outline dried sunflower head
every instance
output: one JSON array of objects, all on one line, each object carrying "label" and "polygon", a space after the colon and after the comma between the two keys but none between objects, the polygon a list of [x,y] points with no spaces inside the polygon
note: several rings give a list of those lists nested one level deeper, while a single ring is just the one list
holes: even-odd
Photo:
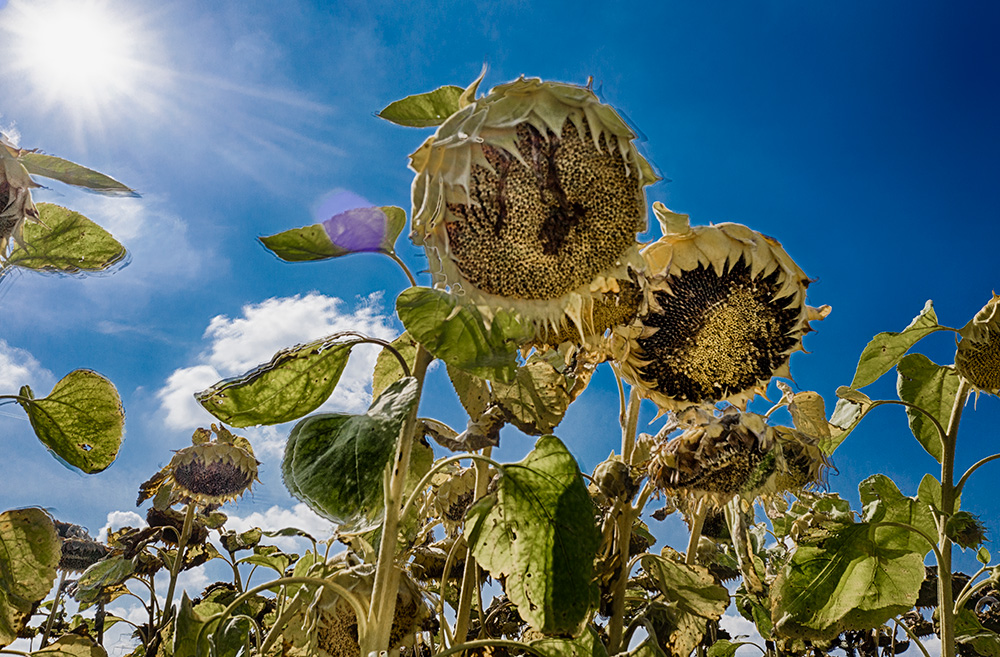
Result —
[{"label": "dried sunflower head", "polygon": [[646,228],[644,187],[657,179],[654,172],[630,142],[635,136],[622,119],[585,87],[522,78],[498,87],[454,113],[411,157],[411,166],[417,172],[413,187],[413,240],[426,247],[431,264],[447,284],[458,287],[489,317],[498,308],[514,309],[541,334],[550,327],[559,329],[571,321],[581,333],[591,332],[593,299],[607,292],[617,292],[617,281],[633,266],[641,265],[635,235]]},{"label": "dried sunflower head", "polygon": [[994,394],[1000,394],[1000,295],[994,294],[992,298],[959,333],[962,337],[955,356],[955,365],[958,373],[979,391]]},{"label": "dried sunflower head", "polygon": [[24,223],[28,220],[39,222],[39,214],[32,200],[30,189],[39,186],[31,178],[27,170],[16,158],[23,152],[11,144],[4,136],[0,134],[0,260],[6,256],[10,240],[20,242]]},{"label": "dried sunflower head", "polygon": [[830,460],[819,446],[819,438],[812,436],[791,428],[778,426],[774,427],[781,458],[780,464],[774,484],[777,491],[798,492],[826,485],[826,474],[830,467]]},{"label": "dried sunflower head", "polygon": [[693,404],[727,401],[742,407],[758,393],[763,393],[772,376],[789,376],[788,362],[791,354],[802,349],[802,337],[810,330],[809,321],[825,318],[831,308],[810,308],[804,303],[809,280],[776,241],[739,224],[725,223],[712,226],[689,226],[687,215],[674,214],[657,202],[653,207],[664,228],[664,236],[642,251],[647,265],[643,277],[647,296],[635,322],[615,329],[611,349],[617,369],[627,381],[664,410],[679,410]]},{"label": "dried sunflower head", "polygon": [[715,507],[721,507],[738,495],[748,500],[772,489],[775,475],[779,469],[780,452],[776,448],[776,432],[761,415],[739,412],[735,407],[729,407],[720,414],[700,407],[691,407],[677,415],[677,428],[683,429],[681,434],[653,446],[647,472],[654,487],[680,498],[689,504],[703,499]]},{"label": "dried sunflower head", "polygon": [[255,458],[249,441],[213,424],[211,430],[199,429],[194,432],[191,446],[177,451],[168,465],[141,488],[139,502],[158,493],[161,486],[169,486],[171,504],[178,502],[193,502],[202,506],[218,505],[236,499],[248,491],[257,478],[259,462]]}]

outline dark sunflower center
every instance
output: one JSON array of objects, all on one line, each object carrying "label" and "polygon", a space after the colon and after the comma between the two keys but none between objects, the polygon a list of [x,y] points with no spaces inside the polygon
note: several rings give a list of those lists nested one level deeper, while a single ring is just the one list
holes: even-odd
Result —
[{"label": "dark sunflower center", "polygon": [[635,233],[641,229],[642,204],[637,167],[628,169],[616,142],[601,135],[598,149],[585,122],[582,136],[568,119],[560,136],[548,131],[544,134],[526,122],[516,126],[516,147],[523,161],[501,148],[483,144],[482,151],[493,170],[479,165],[472,165],[469,186],[470,203],[448,203],[448,208],[454,219],[446,223],[451,256],[466,279],[480,290],[494,295],[531,300],[556,298],[587,283],[598,274],[612,267],[635,242]]},{"label": "dark sunflower center", "polygon": [[654,483],[661,488],[670,490],[683,489],[706,491],[725,495],[738,493],[757,487],[773,470],[775,456],[769,451],[763,451],[757,438],[734,422],[733,426],[714,438],[702,433],[696,437],[679,436],[668,447],[668,452],[674,456],[676,461],[676,467],[664,467],[653,473]]},{"label": "dark sunflower center", "polygon": [[189,462],[178,465],[174,470],[173,476],[177,483],[192,494],[216,497],[226,497],[240,494],[252,483],[253,475],[244,471],[237,465],[226,460],[221,460],[205,462],[200,459],[196,459]]},{"label": "dark sunflower center", "polygon": [[974,385],[983,390],[991,391],[1000,389],[1000,336],[995,332],[991,332],[988,340],[984,342],[970,342],[966,348],[965,344],[967,340],[962,342],[963,346],[956,355],[956,363],[960,372],[964,376]]},{"label": "dark sunflower center", "polygon": [[742,257],[733,267],[727,266],[720,277],[713,268],[702,266],[669,279],[670,292],[654,292],[654,296],[663,311],[650,313],[642,319],[644,325],[658,329],[651,337],[637,339],[641,351],[638,358],[651,362],[640,368],[641,375],[660,393],[673,398],[693,402],[716,401],[752,388],[772,375],[784,363],[797,342],[796,327],[799,321],[800,307],[791,305],[793,297],[774,298],[781,286],[780,270],[751,279],[750,269]]}]

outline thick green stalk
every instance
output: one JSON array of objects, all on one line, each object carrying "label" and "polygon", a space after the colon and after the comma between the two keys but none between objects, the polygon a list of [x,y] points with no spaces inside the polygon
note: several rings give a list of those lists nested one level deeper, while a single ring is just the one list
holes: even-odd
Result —
[{"label": "thick green stalk", "polygon": [[[624,625],[625,601],[629,576],[629,549],[633,523],[639,512],[633,509],[629,499],[614,503],[619,513],[617,521],[617,535],[619,551],[619,561],[622,569],[615,583],[612,595],[612,615],[609,621],[608,630],[610,654],[614,654],[621,651]],[[641,400],[634,386],[630,392],[627,410],[621,418],[622,428],[622,455],[625,464],[631,464],[635,443],[635,437]]]},{"label": "thick green stalk", "polygon": [[[473,596],[477,593],[479,584],[479,568],[472,553],[472,547],[468,546],[455,627],[455,641],[460,643],[466,641],[471,617],[471,607]],[[485,494],[489,481],[487,464],[480,461],[475,461],[476,479],[473,499],[477,500]],[[492,447],[488,446],[483,449],[483,456],[490,458],[492,451]]]},{"label": "thick green stalk", "polygon": [[191,501],[187,506],[183,527],[180,535],[178,538],[178,545],[177,554],[174,561],[171,566],[168,590],[163,608],[164,614],[162,621],[165,624],[172,615],[171,610],[172,602],[177,580],[183,561],[184,554],[188,539],[190,538],[195,510],[195,504]]},{"label": "thick green stalk", "polygon": [[954,465],[958,428],[966,399],[970,390],[969,384],[962,378],[943,439],[943,451],[941,465],[941,515],[939,519],[938,604],[942,657],[956,657],[954,600],[952,586],[952,543],[945,531],[948,519],[955,513],[956,489],[954,482]]},{"label": "thick green stalk", "polygon": [[378,653],[388,649],[389,640],[399,582],[399,570],[395,563],[397,550],[400,507],[403,502],[407,474],[417,423],[419,401],[427,368],[433,358],[422,346],[418,344],[413,375],[418,381],[418,400],[403,426],[385,493],[386,504],[371,604],[368,616],[368,632],[361,639],[361,655],[366,657],[372,652]]}]

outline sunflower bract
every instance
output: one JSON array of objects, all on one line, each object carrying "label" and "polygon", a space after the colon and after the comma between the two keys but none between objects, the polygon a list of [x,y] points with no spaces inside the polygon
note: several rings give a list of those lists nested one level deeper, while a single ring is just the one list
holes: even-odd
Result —
[{"label": "sunflower bract", "polygon": [[449,285],[460,288],[488,317],[498,308],[513,309],[539,330],[566,325],[567,317],[583,331],[590,328],[593,298],[617,288],[616,280],[640,264],[635,235],[646,228],[644,187],[657,177],[632,144],[634,134],[611,108],[602,104],[588,88],[523,78],[501,86],[456,112],[411,157],[411,167],[418,173],[413,184],[413,239],[427,248],[432,268]]}]

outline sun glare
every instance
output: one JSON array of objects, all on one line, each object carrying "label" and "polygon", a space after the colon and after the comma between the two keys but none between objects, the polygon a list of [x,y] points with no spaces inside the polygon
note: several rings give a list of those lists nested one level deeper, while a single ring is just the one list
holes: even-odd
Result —
[{"label": "sun glare", "polygon": [[107,0],[37,0],[30,2],[11,2],[3,29],[10,35],[17,54],[10,65],[26,74],[33,92],[37,94],[46,106],[58,106],[77,115],[106,115],[111,109],[133,101],[141,102],[150,78],[150,68],[144,56],[148,38],[139,22],[119,11],[125,7],[113,8]]}]

